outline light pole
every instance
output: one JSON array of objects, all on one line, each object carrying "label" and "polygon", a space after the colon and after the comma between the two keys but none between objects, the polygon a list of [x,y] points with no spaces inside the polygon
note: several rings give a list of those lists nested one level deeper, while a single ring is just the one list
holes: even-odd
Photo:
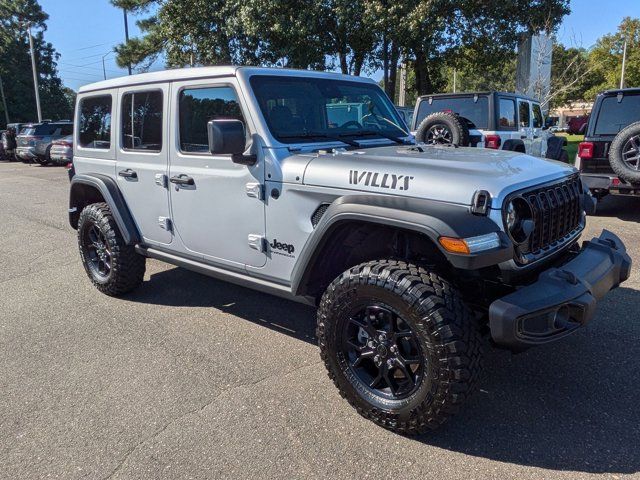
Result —
[{"label": "light pole", "polygon": [[[124,20],[125,36],[125,40],[127,44],[129,40],[128,21],[127,14],[127,10],[123,7]],[[132,75],[131,63],[127,64],[128,71],[128,75]]]},{"label": "light pole", "polygon": [[0,93],[3,104],[3,106],[5,117],[7,126],[10,122],[8,110],[2,81],[2,79],[0,76]]},{"label": "light pole", "polygon": [[31,24],[27,22],[27,30],[30,48],[31,60],[36,102],[37,110],[38,122],[42,122],[42,115],[40,102],[39,89],[38,76],[35,57],[34,51],[33,38],[31,32]]},{"label": "light pole", "polygon": [[620,88],[620,89],[624,89],[625,75],[626,60],[627,52],[627,40],[625,37],[625,40],[623,50],[623,54],[621,71]]}]

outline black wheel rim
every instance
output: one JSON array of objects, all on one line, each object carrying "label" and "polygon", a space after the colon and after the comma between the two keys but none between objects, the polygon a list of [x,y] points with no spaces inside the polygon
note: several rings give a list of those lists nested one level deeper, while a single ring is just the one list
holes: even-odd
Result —
[{"label": "black wheel rim", "polygon": [[627,167],[633,170],[640,171],[640,136],[633,136],[628,139],[624,146],[623,151],[623,160]]},{"label": "black wheel rim", "polygon": [[453,142],[452,134],[450,130],[446,125],[442,124],[436,124],[431,126],[427,132],[426,139],[425,143],[430,144],[452,144]]},{"label": "black wheel rim", "polygon": [[417,338],[407,323],[389,307],[382,305],[369,305],[357,311],[344,323],[343,333],[342,352],[351,370],[366,389],[375,395],[387,399],[398,400],[408,397],[418,389],[422,379],[425,363]]},{"label": "black wheel rim", "polygon": [[92,224],[85,230],[84,239],[84,246],[87,260],[87,264],[92,274],[102,281],[108,278],[112,269],[112,255],[111,250],[105,236],[96,224]]}]

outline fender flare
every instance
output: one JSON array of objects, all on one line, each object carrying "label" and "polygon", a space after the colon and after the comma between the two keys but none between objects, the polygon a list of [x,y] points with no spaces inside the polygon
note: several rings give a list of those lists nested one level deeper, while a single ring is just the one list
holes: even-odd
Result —
[{"label": "fender flare", "polygon": [[103,174],[76,174],[71,181],[69,207],[69,221],[72,228],[77,229],[77,225],[80,212],[84,206],[81,201],[85,198],[85,188],[88,187],[94,189],[99,193],[110,208],[114,219],[126,244],[133,245],[140,243],[141,238],[132,216],[123,196],[116,183],[111,177]]},{"label": "fender flare", "polygon": [[[472,214],[468,206],[428,200],[380,195],[347,195],[338,198],[329,206],[303,248],[292,273],[291,289],[296,295],[311,276],[311,270],[315,260],[338,227],[346,222],[357,222],[372,223],[411,231],[422,234],[432,241],[454,267],[468,270],[472,270],[498,264],[513,259],[513,246],[507,235],[488,217]],[[500,248],[485,252],[467,255],[453,254],[443,249],[438,240],[441,236],[465,238],[486,234],[497,232],[502,244]]]}]

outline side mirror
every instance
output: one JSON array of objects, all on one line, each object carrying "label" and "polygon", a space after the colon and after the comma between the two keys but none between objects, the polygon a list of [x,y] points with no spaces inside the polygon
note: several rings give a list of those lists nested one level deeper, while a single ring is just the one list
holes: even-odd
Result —
[{"label": "side mirror", "polygon": [[215,119],[209,121],[207,125],[209,150],[213,155],[221,155],[230,154],[233,162],[245,165],[254,165],[257,159],[255,155],[244,155],[246,144],[245,128],[242,121],[235,119]]}]

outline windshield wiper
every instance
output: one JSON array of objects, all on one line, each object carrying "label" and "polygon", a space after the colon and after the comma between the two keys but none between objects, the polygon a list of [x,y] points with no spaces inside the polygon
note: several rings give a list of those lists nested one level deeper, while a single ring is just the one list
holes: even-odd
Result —
[{"label": "windshield wiper", "polygon": [[405,140],[390,134],[384,132],[371,130],[363,130],[359,131],[349,132],[342,133],[338,135],[341,139],[344,136],[379,136],[387,139],[399,144],[408,144]]},{"label": "windshield wiper", "polygon": [[351,140],[340,138],[340,135],[336,136],[330,135],[324,133],[316,132],[301,132],[301,133],[285,135],[279,135],[275,138],[287,139],[298,138],[322,138],[336,141],[358,148],[362,147],[358,142]]}]

